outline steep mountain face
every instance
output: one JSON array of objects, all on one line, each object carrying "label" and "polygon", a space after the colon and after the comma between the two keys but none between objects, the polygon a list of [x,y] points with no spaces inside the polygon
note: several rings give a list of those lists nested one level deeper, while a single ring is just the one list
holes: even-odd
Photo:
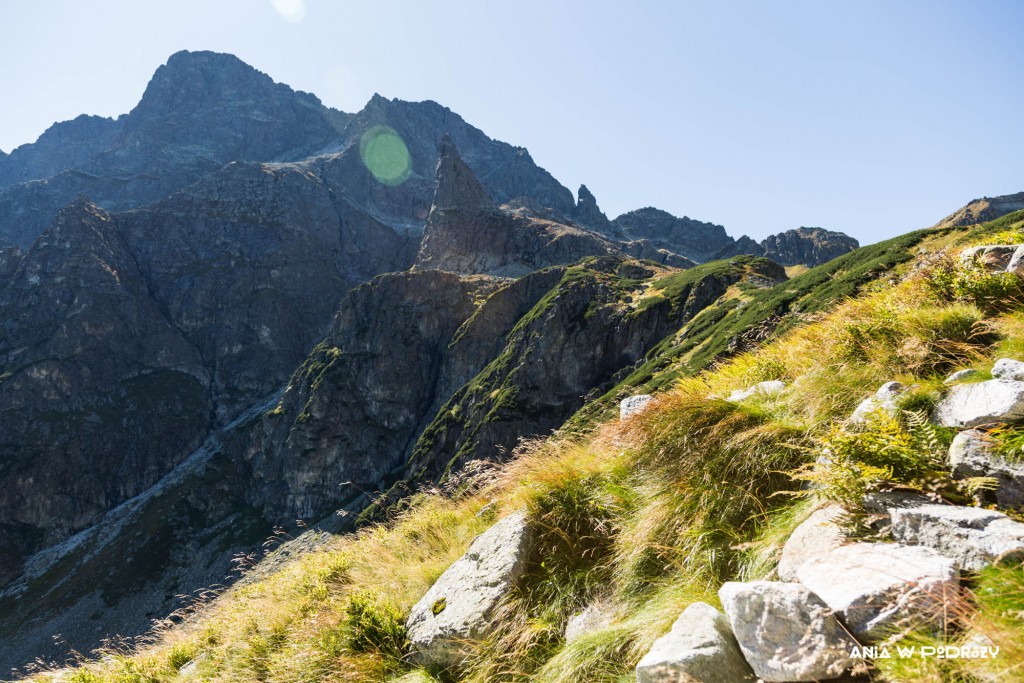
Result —
[{"label": "steep mountain face", "polygon": [[1015,194],[975,199],[937,223],[934,227],[939,228],[971,225],[991,221],[1013,212],[1024,209],[1024,191]]},{"label": "steep mountain face", "polygon": [[210,377],[196,349],[170,324],[150,297],[144,277],[110,216],[93,205],[79,201],[61,212],[54,226],[35,242],[0,293],[0,363],[0,424],[0,545],[9,551],[0,555],[0,578],[4,582],[19,574],[21,557],[93,523],[114,504],[142,492],[202,441],[211,419]]}]

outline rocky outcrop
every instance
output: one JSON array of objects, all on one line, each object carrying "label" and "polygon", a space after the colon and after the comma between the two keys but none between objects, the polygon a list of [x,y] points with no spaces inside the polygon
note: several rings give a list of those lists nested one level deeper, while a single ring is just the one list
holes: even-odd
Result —
[{"label": "rocky outcrop", "polygon": [[351,291],[343,300],[327,335],[295,372],[277,408],[262,417],[239,451],[254,473],[248,484],[250,502],[281,523],[298,518],[316,519],[370,492],[387,490],[408,458],[408,452],[436,400],[447,350],[459,328],[474,314],[476,298],[486,296],[496,285],[489,278],[468,278],[438,271],[386,274]]},{"label": "rocky outcrop", "polygon": [[802,227],[769,236],[760,243],[764,253],[758,253],[745,250],[739,252],[765,256],[785,266],[801,265],[814,266],[827,262],[860,247],[857,240],[842,233],[814,227]]},{"label": "rocky outcrop", "polygon": [[757,581],[748,583],[728,582],[721,587],[719,594],[724,609],[744,657],[758,678],[767,682],[791,682],[837,679],[854,664],[851,654],[857,643],[846,631],[828,606],[805,586],[795,583]]},{"label": "rocky outcrop", "polygon": [[657,249],[664,249],[698,262],[705,262],[718,258],[720,253],[732,245],[733,241],[722,226],[710,223],[698,221],[687,217],[678,218],[667,212],[651,207],[646,207],[619,216],[612,221],[613,226],[628,240],[646,240]]},{"label": "rocky outcrop", "polygon": [[435,269],[464,274],[487,274],[508,277],[519,277],[537,269],[555,265],[572,263],[585,256],[610,254],[617,251],[614,245],[594,233],[571,226],[504,211],[493,206],[485,189],[459,155],[450,138],[442,139],[436,174],[436,187],[433,202],[420,247],[413,267],[418,270]]},{"label": "rocky outcrop", "polygon": [[467,552],[444,572],[412,609],[406,624],[407,632],[414,658],[418,663],[443,668],[459,665],[471,643],[485,636],[495,625],[491,617],[503,598],[507,596],[526,567],[530,552],[531,532],[524,513],[515,513],[502,520],[475,539]]},{"label": "rocky outcrop", "polygon": [[524,436],[545,434],[558,427],[582,406],[584,395],[598,395],[611,387],[614,374],[635,364],[655,344],[722,296],[731,284],[749,275],[741,264],[720,273],[691,276],[689,271],[661,277],[681,279],[671,297],[650,299],[643,307],[632,308],[629,304],[635,294],[646,290],[646,282],[659,283],[653,271],[621,257],[590,260],[567,270],[558,286],[548,293],[511,331],[495,359],[468,383],[456,391],[419,438],[406,471],[406,479],[442,477],[446,467],[457,467],[470,460],[506,457]]},{"label": "rocky outcrop", "polygon": [[1000,512],[975,508],[932,504],[891,509],[893,537],[902,544],[915,544],[930,547],[955,560],[963,569],[978,570],[1000,559],[1024,558],[1024,524],[1012,520]]},{"label": "rocky outcrop", "polygon": [[675,683],[679,681],[697,681],[701,683],[737,683],[754,680],[753,672],[740,651],[726,617],[712,606],[702,602],[696,602],[687,607],[673,625],[670,631],[655,642],[650,650],[639,662],[636,669],[636,679],[638,683]]},{"label": "rocky outcrop", "polygon": [[934,227],[938,228],[973,225],[994,220],[1004,215],[1024,209],[1024,192],[1016,194],[975,199],[937,223]]},{"label": "rocky outcrop", "polygon": [[933,626],[942,629],[946,626],[947,604],[958,596],[958,567],[954,561],[929,548],[881,543],[856,543],[835,548],[802,564],[797,571],[798,581],[811,590],[835,611],[841,621],[861,642],[874,642],[903,629]]}]

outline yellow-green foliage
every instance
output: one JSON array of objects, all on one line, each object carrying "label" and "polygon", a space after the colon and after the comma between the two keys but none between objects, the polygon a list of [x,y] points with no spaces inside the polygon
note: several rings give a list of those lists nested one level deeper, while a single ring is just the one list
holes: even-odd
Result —
[{"label": "yellow-green foliage", "polygon": [[[458,488],[459,494],[423,493],[412,498],[386,523],[368,527],[250,578],[195,609],[182,623],[155,633],[149,646],[82,664],[66,681],[179,681],[178,670],[194,661],[197,681],[391,681],[605,683],[631,680],[633,666],[694,599],[717,603],[717,587],[725,580],[771,577],[782,542],[823,496],[854,507],[865,490],[915,487],[938,495],[957,496],[938,459],[948,438],[918,417],[875,416],[863,429],[840,427],[837,422],[887,380],[918,386],[904,401],[906,408],[924,409],[935,398],[947,370],[973,366],[985,373],[999,353],[1024,357],[1024,315],[1011,303],[994,304],[991,294],[1004,285],[973,284],[940,263],[841,304],[753,353],[738,356],[708,372],[681,381],[625,424],[609,423],[584,436],[558,437],[526,445],[494,476]],[[408,660],[404,621],[413,603],[495,518],[517,509],[527,510],[539,546],[523,580],[493,618],[498,628],[480,643],[469,644],[470,655],[459,669],[445,672],[417,670]],[[964,664],[887,660],[879,665],[879,680],[928,681],[1019,680],[1024,638],[1024,575],[1019,567],[999,567],[983,573],[962,607],[964,628],[999,642],[1008,654],[1002,660]],[[607,606],[611,623],[567,645],[562,636],[567,619],[596,598]],[[772,378],[788,382],[782,394],[734,403],[724,399],[732,391]],[[800,476],[823,487],[809,496]],[[935,641],[933,633],[911,636]]]}]

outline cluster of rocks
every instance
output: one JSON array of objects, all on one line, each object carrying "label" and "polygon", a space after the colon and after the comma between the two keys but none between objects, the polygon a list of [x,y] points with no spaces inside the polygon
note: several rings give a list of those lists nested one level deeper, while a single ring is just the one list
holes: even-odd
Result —
[{"label": "cluster of rocks", "polygon": [[[816,511],[796,529],[785,544],[777,570],[779,581],[728,582],[718,591],[724,614],[701,602],[690,606],[637,666],[637,680],[643,683],[664,683],[681,680],[709,682],[750,680],[775,681],[816,681],[840,678],[864,666],[865,647],[876,646],[892,635],[920,628],[948,629],[961,601],[960,572],[974,572],[997,562],[1024,558],[1024,525],[996,510],[940,504],[922,495],[885,493],[870,495],[864,502],[868,511],[887,519],[892,542],[857,542],[847,537],[841,523],[845,510],[832,504]],[[1007,462],[998,455],[994,440],[978,427],[1024,420],[1024,363],[1003,358],[994,365],[991,380],[976,381],[982,376],[976,371],[959,371],[945,380],[950,387],[935,409],[932,420],[941,426],[962,428],[949,448],[949,467],[955,477],[987,477],[994,481],[983,502],[1016,509],[1024,505],[1024,465]],[[908,389],[897,382],[887,382],[855,409],[848,422],[863,424],[874,411],[898,412],[898,398]],[[781,383],[762,383],[732,393],[727,400],[738,401],[782,391]]]},{"label": "cluster of rocks", "polygon": [[[703,602],[693,603],[680,614],[668,633],[657,639],[636,667],[637,683],[668,683],[681,680],[708,683],[820,681],[838,679],[865,669],[865,653],[897,634],[924,627],[943,631],[956,626],[952,616],[962,602],[961,572],[973,572],[997,562],[1024,557],[1024,525],[993,509],[938,504],[923,495],[878,492],[865,498],[865,509],[887,520],[890,539],[867,542],[849,538],[842,524],[846,511],[834,504],[818,509],[796,528],[783,547],[775,581],[726,582],[718,591],[722,610]],[[500,603],[525,570],[532,536],[526,515],[515,512],[476,539],[466,554],[449,568],[414,607],[407,624],[414,659],[423,665],[447,667],[459,664],[468,653],[468,646],[493,630]],[[961,371],[946,379],[950,387],[932,416],[937,424],[962,428],[949,449],[949,466],[955,477],[992,477],[991,501],[1007,508],[1024,505],[1024,467],[1000,459],[993,439],[977,427],[994,423],[1013,423],[1024,419],[1024,362],[1002,359],[994,365],[991,380],[973,381],[981,374]],[[611,605],[598,601],[568,621],[566,642],[610,624],[615,617]],[[895,413],[905,386],[890,381],[856,408],[849,421],[860,422],[876,409]],[[786,387],[782,382],[763,382],[728,396],[731,402],[776,395]],[[620,402],[620,419],[628,419],[650,406],[653,397],[637,394]]]}]

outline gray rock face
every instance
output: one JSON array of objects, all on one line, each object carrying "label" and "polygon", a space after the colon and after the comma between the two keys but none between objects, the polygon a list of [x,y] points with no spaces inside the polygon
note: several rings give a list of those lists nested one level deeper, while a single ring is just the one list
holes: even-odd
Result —
[{"label": "gray rock face", "polygon": [[997,480],[995,490],[983,490],[978,494],[983,502],[993,503],[1005,508],[1016,508],[1024,506],[1024,463],[1008,463],[996,453],[994,443],[983,431],[971,429],[962,431],[954,438],[949,450],[949,462],[956,478],[987,477]]},{"label": "gray rock face", "polygon": [[836,522],[844,513],[843,509],[835,505],[830,505],[813,513],[797,527],[787,540],[783,548],[777,571],[780,579],[788,582],[797,581],[797,570],[808,561],[822,556],[845,542],[845,533]]},{"label": "gray rock face", "polygon": [[719,595],[733,632],[748,663],[759,678],[767,682],[794,682],[828,680],[839,677],[855,663],[850,654],[857,643],[844,629],[831,609],[805,586],[795,583],[757,581],[748,583],[728,582],[720,588]]},{"label": "gray rock face", "polygon": [[531,534],[524,513],[515,513],[500,521],[474,541],[465,555],[448,568],[413,608],[407,622],[408,634],[415,659],[422,664],[446,667],[458,664],[464,655],[465,643],[484,637],[492,625],[490,617],[524,571],[530,548]]},{"label": "gray rock face", "polygon": [[733,391],[726,400],[733,402],[740,402],[756,396],[759,397],[771,397],[780,394],[785,388],[785,383],[778,380],[771,380],[758,383],[745,389]]},{"label": "gray rock face", "polygon": [[696,602],[687,607],[673,625],[671,631],[655,641],[651,649],[639,662],[636,669],[636,683],[737,683],[754,680],[753,672],[740,651],[726,617],[712,606],[702,602]]},{"label": "gray rock face", "polygon": [[843,233],[814,227],[803,227],[768,236],[761,244],[764,250],[763,255],[785,266],[800,265],[815,266],[829,261],[860,247],[857,240]]},{"label": "gray rock face", "polygon": [[803,564],[797,571],[798,580],[820,597],[839,617],[858,639],[868,642],[879,640],[897,630],[910,626],[931,625],[944,627],[946,601],[956,596],[958,588],[958,568],[954,561],[927,547],[875,543],[857,543],[836,548]]},{"label": "gray rock face", "polygon": [[988,381],[956,385],[952,387],[936,406],[932,418],[939,426],[966,428],[996,423],[1015,422],[1024,419],[1024,382],[998,379]]},{"label": "gray rock face", "polygon": [[991,372],[993,378],[997,379],[1021,381],[1024,380],[1024,362],[1017,360],[1006,358],[996,360]]},{"label": "gray rock face", "polygon": [[628,397],[620,402],[619,411],[620,420],[624,420],[644,410],[654,397],[652,395],[643,394]]},{"label": "gray rock face", "polygon": [[897,398],[907,390],[904,384],[894,381],[883,384],[874,395],[861,402],[850,416],[849,422],[853,424],[864,423],[872,413],[880,409],[891,415],[895,415],[898,411]]},{"label": "gray rock face", "polygon": [[927,546],[955,560],[963,569],[978,570],[1001,558],[1016,558],[1024,555],[1024,524],[1012,520],[1002,513],[977,508],[941,505],[921,505],[923,506],[891,509],[893,537],[901,543]]}]

